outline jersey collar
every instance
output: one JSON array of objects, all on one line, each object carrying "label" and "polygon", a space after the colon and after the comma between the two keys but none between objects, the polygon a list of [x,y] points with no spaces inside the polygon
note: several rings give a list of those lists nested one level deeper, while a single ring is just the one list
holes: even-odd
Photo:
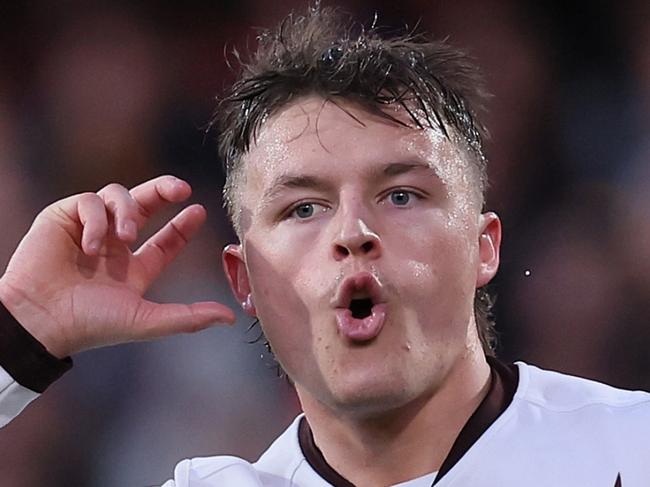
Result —
[{"label": "jersey collar", "polygon": [[[439,482],[463,456],[500,415],[505,411],[512,401],[519,382],[519,375],[517,366],[513,364],[507,364],[491,357],[486,357],[491,370],[490,386],[487,394],[461,430],[452,446],[451,450],[443,462],[433,485]],[[325,480],[335,487],[354,487],[354,485],[333,469],[327,462],[315,443],[311,429],[304,415],[299,422],[298,435],[300,447],[305,458],[311,467]]]}]

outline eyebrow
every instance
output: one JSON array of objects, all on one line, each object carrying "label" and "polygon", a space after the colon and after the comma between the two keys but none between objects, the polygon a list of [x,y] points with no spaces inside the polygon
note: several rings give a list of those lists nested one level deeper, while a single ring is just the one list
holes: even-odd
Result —
[{"label": "eyebrow", "polygon": [[413,171],[424,170],[429,171],[435,174],[435,172],[430,165],[422,161],[411,161],[407,162],[396,162],[390,163],[384,166],[380,170],[380,176],[387,177],[395,176],[407,173]]},{"label": "eyebrow", "polygon": [[[263,205],[269,203],[286,189],[307,189],[326,190],[331,189],[332,184],[321,177],[310,175],[298,175],[289,173],[278,176],[264,193],[261,200]],[[416,160],[405,162],[392,162],[384,165],[372,171],[371,178],[375,180],[379,180],[400,175],[414,171],[426,171],[437,177],[437,175],[430,165],[425,162]]]},{"label": "eyebrow", "polygon": [[280,193],[286,189],[326,189],[331,187],[331,184],[321,178],[316,176],[306,175],[283,174],[278,176],[264,193],[261,200],[263,204],[270,202],[277,197]]}]

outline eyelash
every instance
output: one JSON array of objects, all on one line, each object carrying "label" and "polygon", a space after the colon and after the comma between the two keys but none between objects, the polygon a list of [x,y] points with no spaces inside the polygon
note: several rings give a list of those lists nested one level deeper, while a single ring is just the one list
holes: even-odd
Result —
[{"label": "eyelash", "polygon": [[396,193],[404,193],[415,197],[417,201],[423,199],[427,196],[421,192],[409,187],[399,187],[395,188],[392,188],[388,190],[380,197],[379,202],[381,203],[385,202],[390,195]]},{"label": "eyelash", "polygon": [[[283,214],[281,219],[286,219],[293,218],[297,220],[302,220],[306,221],[311,220],[313,216],[306,218],[298,218],[295,214],[297,209],[304,205],[315,205],[323,207],[322,213],[323,212],[329,211],[329,207],[322,203],[315,201],[306,200],[298,202],[288,208]],[[392,188],[387,191],[379,198],[378,203],[384,203],[389,196],[394,193],[404,193],[414,197],[419,201],[427,196],[422,193],[411,188],[401,187]]]},{"label": "eyelash", "polygon": [[328,211],[330,208],[326,205],[322,203],[315,201],[305,200],[307,201],[301,201],[289,207],[284,213],[282,217],[282,220],[292,218],[296,220],[310,220],[314,217],[312,215],[308,218],[298,218],[295,213],[299,207],[306,205],[315,205],[319,206],[323,208],[322,212]]}]

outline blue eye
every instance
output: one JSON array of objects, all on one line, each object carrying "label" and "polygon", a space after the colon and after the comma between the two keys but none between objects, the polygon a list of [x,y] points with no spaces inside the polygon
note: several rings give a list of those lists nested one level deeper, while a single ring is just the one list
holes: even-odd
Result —
[{"label": "blue eye", "polygon": [[310,218],[314,213],[314,205],[310,203],[305,203],[298,206],[294,209],[294,213],[299,219],[303,219]]},{"label": "blue eye", "polygon": [[396,206],[405,206],[410,202],[411,196],[409,192],[401,190],[397,190],[390,193],[390,199],[392,203]]},{"label": "blue eye", "polygon": [[317,218],[320,214],[328,211],[329,207],[326,205],[314,202],[303,202],[305,203],[300,203],[295,206],[287,213],[286,217],[295,219],[300,220],[310,220],[313,218]]}]

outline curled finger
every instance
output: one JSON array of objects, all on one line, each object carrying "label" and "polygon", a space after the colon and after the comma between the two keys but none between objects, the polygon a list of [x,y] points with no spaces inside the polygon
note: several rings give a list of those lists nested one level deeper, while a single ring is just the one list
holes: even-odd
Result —
[{"label": "curled finger", "polygon": [[97,255],[106,237],[108,228],[108,219],[104,202],[96,193],[84,193],[78,196],[77,205],[77,211],[80,222],[82,226],[81,246],[83,251],[88,255]]},{"label": "curled finger", "polygon": [[129,192],[124,186],[116,183],[112,183],[100,190],[98,194],[102,199],[112,219],[114,236],[126,243],[134,242],[137,238],[138,228],[137,221],[139,217],[139,210],[138,205]]}]

